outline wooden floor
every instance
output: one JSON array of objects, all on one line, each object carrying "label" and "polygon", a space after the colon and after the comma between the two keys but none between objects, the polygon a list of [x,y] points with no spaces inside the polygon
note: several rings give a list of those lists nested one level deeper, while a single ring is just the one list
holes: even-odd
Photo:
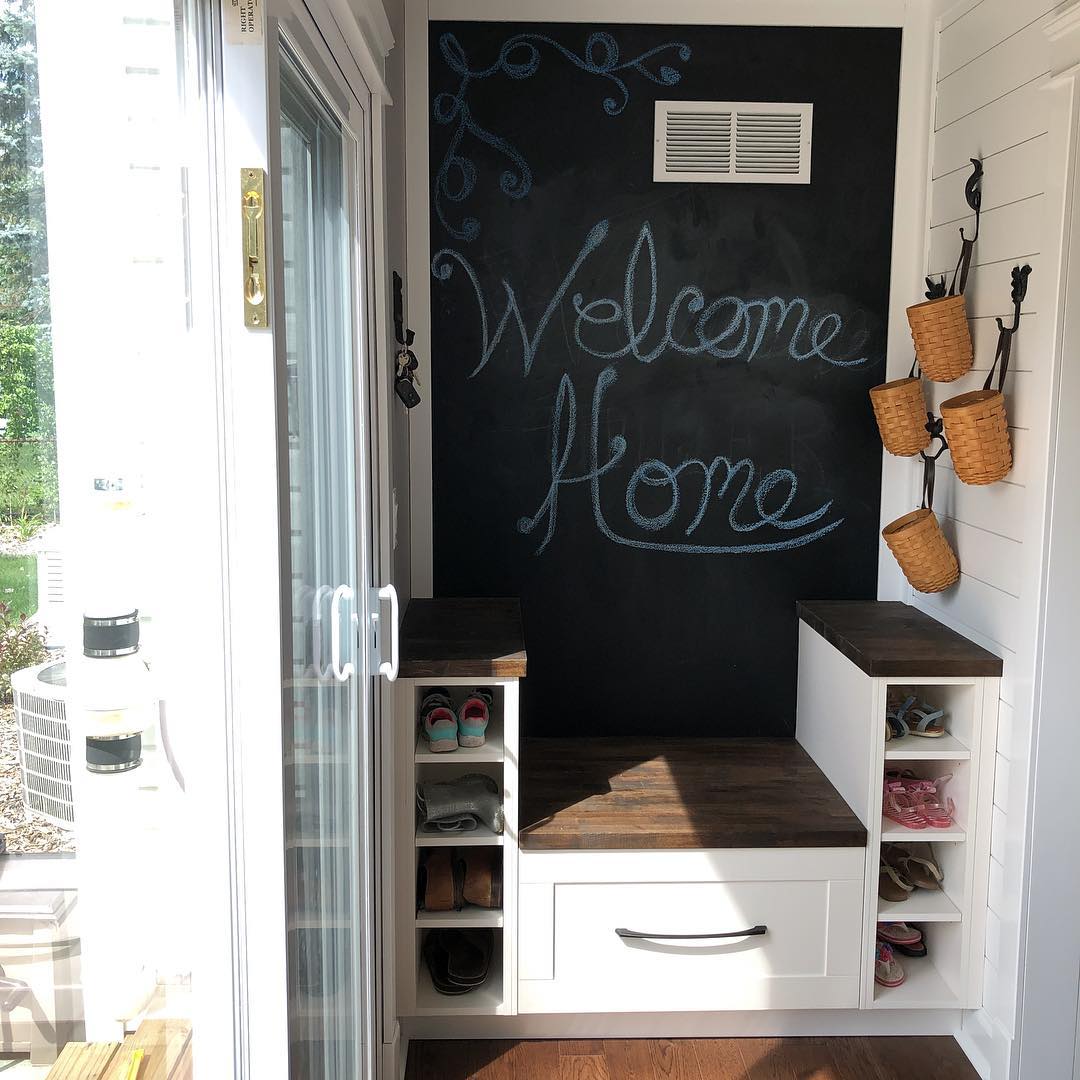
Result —
[{"label": "wooden floor", "polygon": [[922,1077],[938,1080],[978,1080],[978,1076],[952,1037],[878,1037],[870,1038],[841,1038],[527,1041],[523,1042],[474,1040],[411,1042],[405,1080],[682,1080],[912,1080]]}]

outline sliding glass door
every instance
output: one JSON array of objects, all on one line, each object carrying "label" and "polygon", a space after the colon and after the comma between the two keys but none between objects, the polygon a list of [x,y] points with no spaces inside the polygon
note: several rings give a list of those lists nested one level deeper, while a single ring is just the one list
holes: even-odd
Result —
[{"label": "sliding glass door", "polygon": [[280,195],[284,328],[282,411],[279,417],[287,492],[283,492],[288,580],[283,607],[286,622],[284,698],[285,824],[289,977],[290,1075],[298,1080],[343,1080],[364,1075],[370,987],[365,974],[370,920],[363,873],[371,791],[363,754],[370,716],[367,655],[358,646],[358,624],[366,615],[371,547],[356,526],[371,516],[357,509],[369,489],[356,450],[366,438],[358,405],[357,333],[363,319],[356,319],[359,144],[288,40],[281,41],[279,57]]}]

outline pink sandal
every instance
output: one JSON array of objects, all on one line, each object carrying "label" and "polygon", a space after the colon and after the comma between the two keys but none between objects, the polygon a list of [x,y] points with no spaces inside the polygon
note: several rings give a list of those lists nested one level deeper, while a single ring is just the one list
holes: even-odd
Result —
[{"label": "pink sandal", "polygon": [[929,828],[946,829],[952,827],[956,804],[949,798],[945,806],[938,800],[939,788],[952,778],[950,773],[933,781],[917,778],[910,774],[906,775],[891,770],[886,776],[884,787],[883,815],[909,829],[922,829]]},{"label": "pink sandal", "polygon": [[925,817],[917,808],[913,797],[905,791],[902,783],[895,781],[890,781],[885,784],[883,803],[883,815],[898,824],[910,829],[925,829],[928,823]]}]

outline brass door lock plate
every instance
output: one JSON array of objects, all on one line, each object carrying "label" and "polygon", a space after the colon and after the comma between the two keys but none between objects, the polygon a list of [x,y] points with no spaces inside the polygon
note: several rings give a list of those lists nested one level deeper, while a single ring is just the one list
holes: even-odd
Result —
[{"label": "brass door lock plate", "polygon": [[265,229],[265,171],[257,168],[242,168],[241,173],[242,203],[244,321],[247,328],[263,329],[268,326],[267,305],[267,278],[269,271],[266,258]]}]

